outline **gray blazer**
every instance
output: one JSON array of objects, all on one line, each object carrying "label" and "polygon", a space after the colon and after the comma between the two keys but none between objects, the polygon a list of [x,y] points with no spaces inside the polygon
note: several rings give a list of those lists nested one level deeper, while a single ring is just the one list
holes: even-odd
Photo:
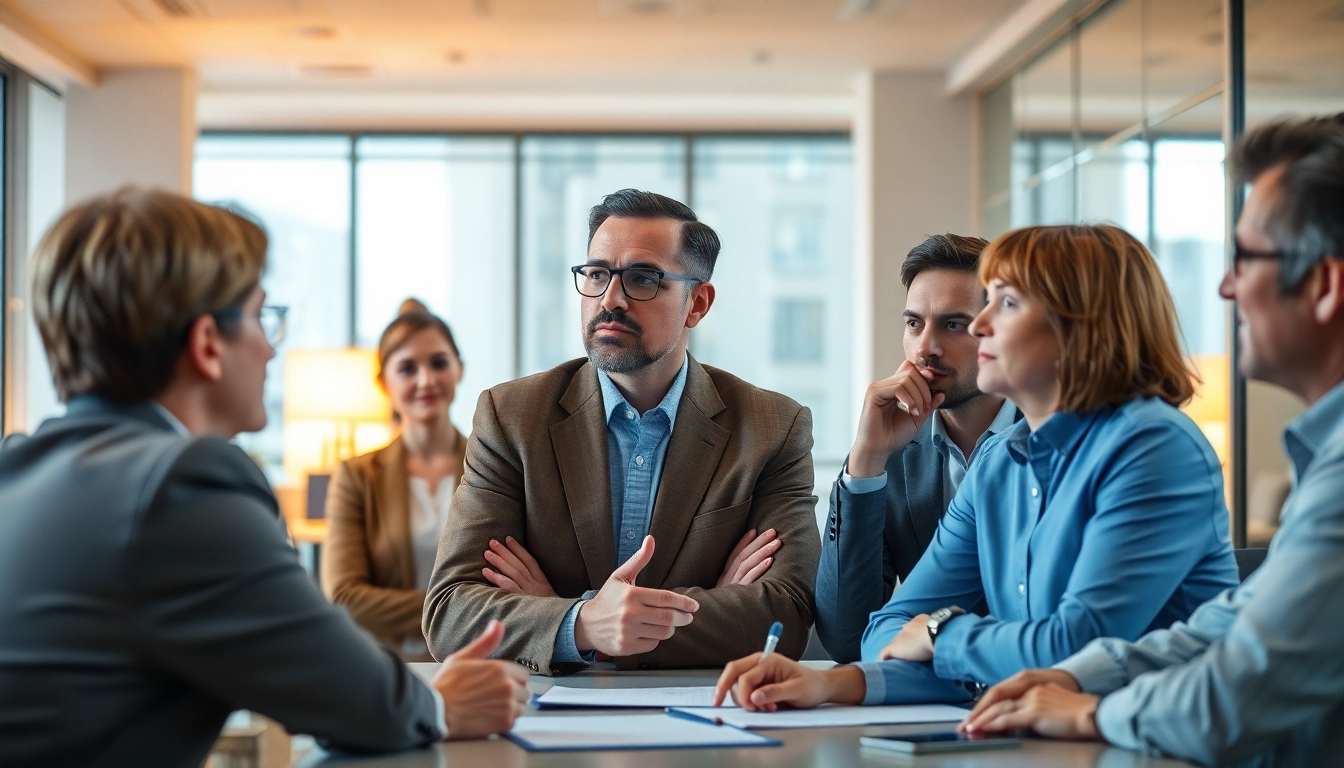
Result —
[{"label": "gray blazer", "polygon": [[230,710],[250,709],[279,721],[291,732],[312,734],[335,748],[362,751],[398,750],[428,743],[438,737],[434,696],[392,653],[381,648],[327,601],[298,563],[265,476],[241,450],[218,438],[184,439],[151,404],[119,405],[89,396],[73,400],[66,416],[46,421],[31,438],[6,441],[0,453],[0,765],[201,765]]},{"label": "gray blazer", "polygon": [[943,459],[932,438],[933,420],[929,418],[907,446],[892,453],[886,465],[887,483],[881,491],[852,495],[837,477],[830,495],[830,510],[822,536],[822,553],[816,586],[816,630],[821,641],[834,660],[844,663],[859,660],[862,637],[871,614],[889,601],[898,579],[904,580],[931,542],[950,499],[943,499]]}]

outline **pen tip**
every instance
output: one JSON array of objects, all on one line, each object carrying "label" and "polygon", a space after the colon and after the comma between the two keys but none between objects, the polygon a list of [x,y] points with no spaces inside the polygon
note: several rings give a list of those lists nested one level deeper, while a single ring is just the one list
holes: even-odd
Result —
[{"label": "pen tip", "polygon": [[769,633],[770,636],[779,637],[782,635],[783,627],[782,622],[776,621],[771,626]]}]

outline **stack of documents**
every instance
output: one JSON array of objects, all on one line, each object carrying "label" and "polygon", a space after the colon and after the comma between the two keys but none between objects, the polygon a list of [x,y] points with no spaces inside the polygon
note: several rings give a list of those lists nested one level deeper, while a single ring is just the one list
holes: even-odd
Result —
[{"label": "stack of documents", "polygon": [[711,707],[714,690],[713,686],[688,687],[620,688],[574,688],[555,685],[534,700],[538,708],[558,708],[569,707],[592,708],[638,708]]},{"label": "stack of documents", "polygon": [[549,717],[531,716],[520,718],[508,737],[530,751],[772,746],[781,743],[746,730],[839,727],[960,722],[969,712],[964,708],[946,705],[852,706],[825,706],[810,710],[784,710],[776,712],[748,712],[736,706],[711,707],[714,687],[576,688],[556,685],[535,699],[538,708],[666,708],[666,714],[611,716]]},{"label": "stack of documents", "polygon": [[739,747],[780,746],[780,741],[731,727],[719,726],[703,721],[654,714],[649,715],[554,717],[526,716],[518,719],[507,737],[529,751],[553,751],[659,749],[699,747]]}]

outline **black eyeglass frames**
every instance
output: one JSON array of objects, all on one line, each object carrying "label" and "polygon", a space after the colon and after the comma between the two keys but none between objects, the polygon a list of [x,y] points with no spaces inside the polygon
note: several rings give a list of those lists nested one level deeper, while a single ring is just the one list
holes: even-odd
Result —
[{"label": "black eyeglass frames", "polygon": [[610,287],[613,277],[619,277],[622,290],[627,297],[634,301],[648,301],[654,299],[658,294],[662,281],[667,280],[698,283],[707,282],[703,279],[687,275],[669,273],[659,270],[645,267],[611,268],[599,265],[578,265],[570,268],[574,276],[576,290],[585,297],[594,298],[601,298]]}]

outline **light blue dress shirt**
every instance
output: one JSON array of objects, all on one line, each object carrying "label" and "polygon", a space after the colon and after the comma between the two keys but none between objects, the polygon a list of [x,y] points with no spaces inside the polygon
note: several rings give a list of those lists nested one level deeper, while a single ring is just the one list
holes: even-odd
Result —
[{"label": "light blue dress shirt", "polygon": [[[1132,638],[1187,618],[1197,606],[1237,582],[1219,461],[1198,427],[1177,409],[1155,398],[1138,399],[1086,413],[1055,413],[1034,434],[1025,420],[985,443],[943,519],[929,549],[888,604],[872,614],[862,644],[868,704],[965,700],[965,681],[993,684],[1022,670],[1053,665],[1100,636]],[[950,620],[938,637],[932,664],[876,660],[878,655],[912,617],[952,605],[971,607],[984,597],[991,616],[964,615]]]},{"label": "light blue dress shirt", "polygon": [[1344,387],[1341,383],[1287,428],[1282,439],[1294,470],[1294,488],[1283,508],[1280,527],[1265,561],[1247,581],[1198,608],[1188,621],[1147,635],[1135,643],[1112,639],[1097,640],[1057,666],[1073,675],[1086,692],[1104,696],[1096,713],[1097,727],[1108,742],[1128,749],[1175,756],[1207,765],[1255,760],[1259,764],[1306,766],[1339,765],[1344,759],[1344,501]]},{"label": "light blue dress shirt", "polygon": [[[613,529],[618,567],[637,552],[649,530],[665,457],[688,374],[688,365],[685,361],[661,403],[643,415],[627,402],[605,371],[597,371],[607,422],[607,450],[612,501]],[[592,663],[593,654],[579,654],[574,637],[574,629],[580,607],[597,593],[591,590],[567,612],[557,634],[554,655],[556,661],[563,663]]]}]

